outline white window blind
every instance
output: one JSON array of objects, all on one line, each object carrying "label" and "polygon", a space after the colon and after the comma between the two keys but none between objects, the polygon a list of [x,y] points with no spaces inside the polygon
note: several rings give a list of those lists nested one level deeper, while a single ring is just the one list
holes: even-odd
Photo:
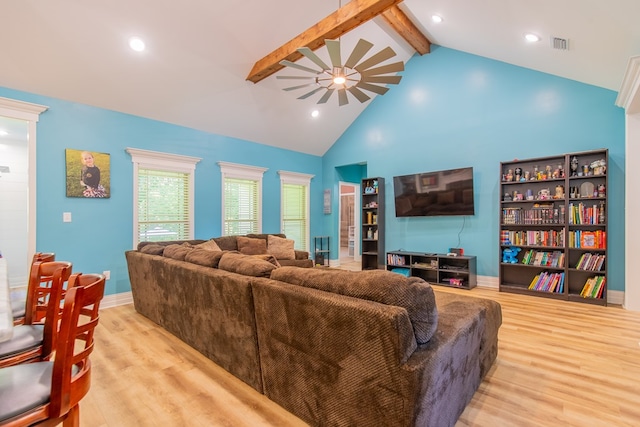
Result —
[{"label": "white window blind", "polygon": [[254,180],[231,178],[225,178],[224,183],[224,235],[241,235],[259,232],[259,209],[258,182]]},{"label": "white window blind", "polygon": [[188,239],[191,234],[191,230],[189,206],[189,174],[185,173],[145,169],[138,169],[138,229],[139,241],[150,241],[179,240]]},{"label": "white window blind", "polygon": [[125,151],[131,155],[133,166],[133,248],[141,241],[159,241],[193,239],[194,233],[194,209],[195,167],[201,158],[130,148]]},{"label": "white window blind", "polygon": [[306,204],[307,198],[307,187],[303,185],[293,184],[282,184],[282,216],[283,232],[288,238],[295,240],[295,248],[301,250],[306,250],[308,245],[307,236],[307,232],[308,228],[307,223],[308,219],[306,214],[307,208]]},{"label": "white window blind", "polygon": [[281,214],[282,232],[290,239],[294,240],[296,249],[307,251],[309,250],[309,222],[310,208],[309,195],[310,181],[313,175],[282,171],[278,171],[281,179]]},{"label": "white window blind", "polygon": [[241,235],[251,233],[261,233],[262,227],[262,176],[267,169],[258,167],[222,162],[217,162],[220,166],[222,175],[222,192],[223,196],[222,207],[222,225],[223,235]]}]

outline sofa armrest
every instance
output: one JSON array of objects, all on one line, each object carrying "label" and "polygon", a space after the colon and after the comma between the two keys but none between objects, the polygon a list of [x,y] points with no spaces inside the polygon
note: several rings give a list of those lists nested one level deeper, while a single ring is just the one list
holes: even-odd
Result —
[{"label": "sofa armrest", "polygon": [[309,251],[295,250],[295,259],[298,260],[302,260],[309,259]]}]

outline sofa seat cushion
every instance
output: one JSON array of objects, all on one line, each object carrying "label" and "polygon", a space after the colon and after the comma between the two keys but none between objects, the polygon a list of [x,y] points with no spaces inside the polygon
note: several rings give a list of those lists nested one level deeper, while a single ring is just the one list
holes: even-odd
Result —
[{"label": "sofa seat cushion", "polygon": [[404,277],[395,273],[382,270],[350,271],[323,268],[304,269],[284,266],[271,272],[271,279],[372,301],[405,308],[411,321],[417,343],[423,344],[429,341],[437,328],[438,314],[433,290],[429,284],[419,277]]},{"label": "sofa seat cushion", "polygon": [[291,260],[296,259],[296,256],[294,248],[294,240],[280,237],[273,235],[269,235],[267,242],[267,252],[275,257],[280,260]]},{"label": "sofa seat cushion", "polygon": [[225,252],[205,249],[198,247],[194,247],[191,251],[187,252],[185,256],[185,261],[204,266],[208,267],[217,268],[220,260]]},{"label": "sofa seat cushion", "polygon": [[238,251],[243,254],[250,255],[267,254],[267,241],[263,239],[257,238],[251,238],[243,236],[237,236],[236,240],[237,240]]},{"label": "sofa seat cushion", "polygon": [[272,271],[277,268],[274,264],[264,259],[236,252],[224,252],[218,265],[219,269],[248,276],[261,277],[269,277]]}]

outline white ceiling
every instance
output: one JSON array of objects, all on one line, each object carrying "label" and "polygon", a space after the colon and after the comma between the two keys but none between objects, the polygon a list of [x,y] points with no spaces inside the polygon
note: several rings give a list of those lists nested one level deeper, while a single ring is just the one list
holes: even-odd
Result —
[{"label": "white ceiling", "polygon": [[[369,103],[361,104],[352,97],[348,106],[338,107],[335,94],[325,105],[316,105],[319,94],[304,100],[296,100],[305,91],[285,92],[282,88],[294,85],[271,76],[256,84],[245,80],[255,62],[336,10],[340,0],[246,0],[242,1],[200,0],[116,0],[102,1],[62,0],[7,0],[0,2],[0,86],[118,111],[219,134],[316,155],[323,155]],[[640,55],[640,0],[483,0],[406,0],[399,6],[429,38],[432,43],[618,91],[630,57]],[[360,37],[375,44],[372,53],[390,45],[398,55],[394,60],[408,60],[415,52],[377,17],[341,38],[343,57],[349,54]],[[147,52],[138,54],[128,48],[127,41],[132,34],[145,38]],[[569,38],[569,52],[551,49],[550,37]],[[534,45],[523,42],[523,34],[530,31],[539,34],[543,39]],[[436,26],[429,18],[434,14],[440,14],[445,20]],[[325,47],[315,52],[328,61]],[[311,118],[310,111],[320,109],[320,118]],[[285,69],[276,75],[292,75],[292,69]]]}]

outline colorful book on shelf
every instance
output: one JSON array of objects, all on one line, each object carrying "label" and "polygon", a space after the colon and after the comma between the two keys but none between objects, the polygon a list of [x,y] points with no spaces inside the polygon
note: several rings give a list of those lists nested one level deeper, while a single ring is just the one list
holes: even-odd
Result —
[{"label": "colorful book on shelf", "polygon": [[582,231],[581,234],[580,247],[589,249],[593,248],[597,248],[597,246],[596,233],[591,231]]}]

